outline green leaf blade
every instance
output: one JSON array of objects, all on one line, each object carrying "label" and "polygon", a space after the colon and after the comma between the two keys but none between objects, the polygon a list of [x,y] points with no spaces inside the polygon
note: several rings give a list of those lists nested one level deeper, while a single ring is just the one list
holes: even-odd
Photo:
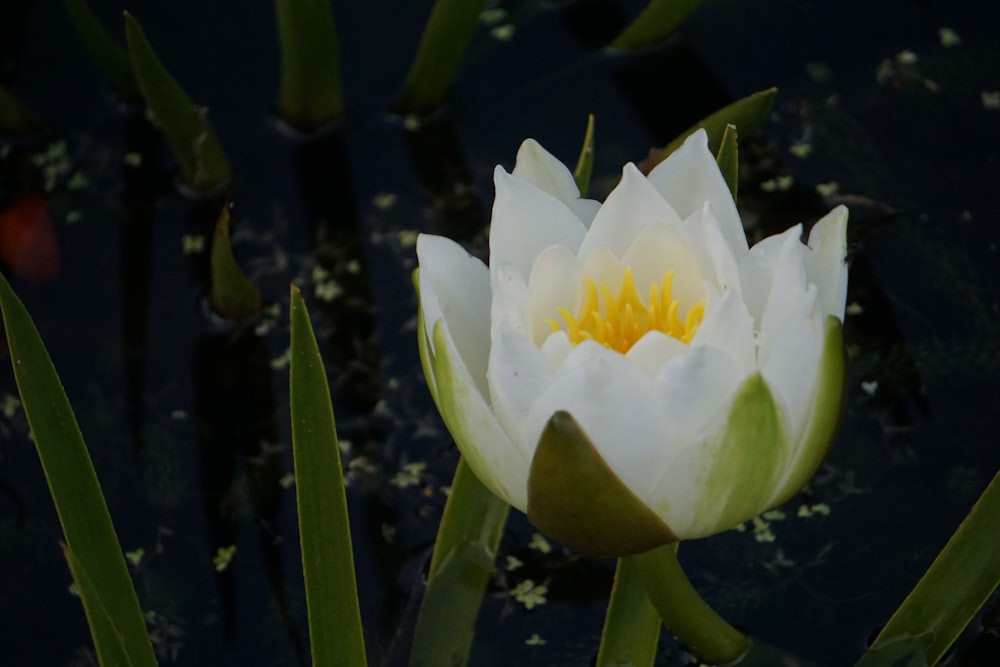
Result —
[{"label": "green leaf blade", "polygon": [[577,163],[573,173],[574,179],[582,197],[586,197],[590,184],[592,173],[594,157],[594,138],[595,120],[593,114],[589,114],[583,143]]},{"label": "green leaf blade", "polygon": [[338,43],[333,14],[329,0],[276,0],[275,4],[280,48],[282,57],[281,79],[277,111],[281,118],[297,129],[308,132],[315,131],[343,116],[344,107],[342,95]]},{"label": "green leaf blade", "polygon": [[99,66],[111,80],[115,88],[122,97],[131,101],[141,99],[141,94],[132,71],[128,55],[125,49],[111,37],[91,11],[86,0],[65,0],[65,6],[76,31],[84,45]]},{"label": "green leaf blade", "polygon": [[290,404],[297,503],[313,666],[318,667],[366,667],[367,663],[358,598],[345,487],[327,378],[306,307],[298,288],[293,285],[291,289],[290,319],[291,323]]},{"label": "green leaf blade", "polygon": [[642,171],[648,173],[682,144],[686,138],[699,129],[705,129],[708,135],[709,147],[713,154],[718,154],[727,125],[734,125],[744,136],[761,125],[770,113],[777,95],[777,88],[772,87],[752,94],[720,109],[689,128],[663,148],[655,151],[639,165]]},{"label": "green leaf blade", "polygon": [[738,139],[736,126],[728,123],[724,130],[716,156],[717,162],[735,203],[737,199],[738,187]]},{"label": "green leaf blade", "polygon": [[231,169],[214,130],[209,123],[204,109],[195,105],[162,64],[138,23],[127,11],[125,17],[128,51],[133,72],[143,97],[166,136],[177,158],[183,182],[198,193],[209,193],[221,188],[231,180]]},{"label": "green leaf blade", "polygon": [[434,110],[443,102],[448,88],[475,33],[479,19],[485,4],[484,0],[436,0],[412,65],[401,92],[393,107],[396,112],[424,115]]},{"label": "green leaf blade", "polygon": [[211,250],[211,279],[210,300],[213,310],[222,317],[233,319],[242,319],[252,315],[260,310],[262,299],[259,289],[246,275],[238,265],[233,255],[230,238],[230,224],[229,203],[223,207],[216,225]]},{"label": "green leaf blade", "polygon": [[936,664],[1000,583],[1000,551],[997,546],[1000,518],[1000,473],[999,471],[924,575],[890,619],[857,665],[861,667],[877,667],[896,664],[895,660],[902,655],[922,655],[927,664]]},{"label": "green leaf blade", "polygon": [[143,615],[91,460],[71,407],[52,362],[30,317],[4,277],[0,274],[0,304],[15,378],[28,421],[72,559],[70,563],[75,577],[81,577],[80,589],[92,634],[102,665],[115,665],[123,650],[131,666],[148,667],[156,664]]},{"label": "green leaf blade", "polygon": [[611,48],[626,50],[638,49],[661,42],[671,35],[687,17],[699,7],[704,0],[651,0],[638,17],[617,36],[610,44]]},{"label": "green leaf blade", "polygon": [[39,133],[44,130],[46,126],[44,122],[12,93],[0,84],[0,134],[5,134],[17,138],[23,138]]}]

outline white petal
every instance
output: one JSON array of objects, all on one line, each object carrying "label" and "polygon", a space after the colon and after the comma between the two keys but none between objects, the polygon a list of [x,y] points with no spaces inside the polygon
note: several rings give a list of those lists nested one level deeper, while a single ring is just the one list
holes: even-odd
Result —
[{"label": "white petal", "polygon": [[626,358],[633,362],[652,378],[656,375],[664,364],[669,360],[690,350],[689,346],[681,341],[669,335],[653,329],[644,335],[626,352]]},{"label": "white petal", "polygon": [[[583,275],[591,280],[599,287],[604,285],[616,296],[621,284],[625,267],[611,249],[604,247],[595,249],[585,261],[583,267]],[[583,306],[583,300],[585,293],[581,291],[580,298],[571,309],[574,313]]]},{"label": "white petal", "polygon": [[579,298],[583,284],[583,268],[573,252],[562,246],[551,246],[540,254],[532,267],[528,285],[527,327],[535,344],[540,344],[553,331],[547,321],[553,318],[561,327],[566,325],[557,309],[566,308],[576,317]]},{"label": "white petal", "polygon": [[685,218],[701,208],[706,201],[710,203],[713,213],[719,221],[724,237],[736,259],[741,257],[748,251],[746,237],[739,214],[728,187],[719,169],[715,158],[709,150],[705,130],[698,130],[686,139],[681,146],[650,172],[648,179],[677,212],[681,218]]},{"label": "white petal", "polygon": [[719,290],[733,289],[738,293],[742,292],[737,258],[725,238],[719,223],[707,201],[703,207],[690,215],[682,222],[682,230],[690,240],[690,245],[696,249],[702,275],[706,278],[712,280]]},{"label": "white petal", "polygon": [[782,235],[783,242],[775,256],[770,255],[764,259],[773,259],[771,284],[761,321],[759,331],[758,367],[763,367],[775,347],[778,336],[792,314],[800,311],[808,297],[808,285],[804,262],[809,250],[800,242],[801,226],[795,226],[787,233]]},{"label": "white petal", "polygon": [[756,367],[756,355],[753,322],[742,300],[733,290],[727,290],[713,307],[707,310],[703,320],[692,341],[692,346],[709,346],[720,349],[735,360],[744,374],[749,375]]},{"label": "white petal", "polygon": [[489,396],[485,381],[490,339],[490,307],[491,291],[488,271],[483,263],[470,255],[457,243],[444,237],[422,234],[418,236],[416,249],[420,268],[418,275],[421,305],[427,330],[432,344],[435,323],[442,319],[461,359],[482,395]]},{"label": "white petal", "polygon": [[824,328],[817,301],[817,292],[811,284],[805,298],[796,303],[794,309],[790,312],[782,329],[774,334],[773,351],[762,365],[761,373],[785,405],[788,422],[788,434],[790,443],[799,443],[811,410],[816,389],[816,381],[822,352]]},{"label": "white petal", "polygon": [[589,229],[601,206],[601,202],[590,199],[578,199],[568,204],[584,225]]},{"label": "white petal", "polygon": [[688,242],[675,230],[664,224],[652,224],[644,228],[626,252],[622,260],[623,265],[632,267],[634,280],[640,296],[647,302],[649,285],[661,283],[669,270],[674,270],[672,285],[672,297],[680,302],[680,311],[683,316],[693,304],[705,300],[704,281],[697,261]]},{"label": "white petal", "polygon": [[[666,427],[658,415],[651,393],[652,383],[649,377],[623,356],[596,344],[581,344],[570,354],[565,365],[572,369],[560,373],[553,384],[537,401],[526,424],[526,437],[536,442],[545,424],[556,411],[565,410],[573,416],[609,466],[628,487],[641,498],[651,488],[662,457],[662,435]],[[586,363],[574,364],[572,358],[578,353],[590,355]]]},{"label": "white petal", "polygon": [[541,350],[523,334],[515,331],[501,321],[493,326],[491,348],[487,375],[493,409],[499,421],[527,459],[531,459],[538,438],[528,441],[523,436],[523,427],[534,404],[540,395],[552,384],[554,376]]},{"label": "white petal", "polygon": [[547,337],[540,348],[551,370],[555,372],[560,368],[573,348],[565,331],[560,330],[552,333]]},{"label": "white petal", "polygon": [[543,249],[552,245],[563,245],[576,252],[586,232],[585,226],[566,204],[532,184],[507,174],[501,167],[497,167],[494,173],[496,193],[492,214],[490,237],[490,264],[497,262],[512,266],[527,280],[532,264]]},{"label": "white petal", "polygon": [[[489,271],[492,300],[489,318],[486,323],[487,328],[491,327],[490,322],[503,322],[524,335],[528,335],[527,318],[527,309],[529,301],[529,293],[525,279],[517,270],[510,266],[496,262],[492,264]],[[462,283],[457,283],[455,288],[460,288]]]},{"label": "white petal", "polygon": [[532,184],[567,204],[569,204],[580,197],[579,190],[571,173],[567,167],[533,139],[529,139],[523,141],[518,151],[512,176]]},{"label": "white petal", "polygon": [[846,251],[846,234],[848,214],[847,208],[842,205],[835,208],[815,224],[810,233],[808,244],[812,252],[806,259],[806,270],[810,281],[817,285],[819,292],[819,300],[824,314],[831,314],[843,321],[846,301],[848,269],[845,261]]},{"label": "white petal", "polygon": [[624,167],[621,181],[611,193],[597,214],[579,250],[579,257],[584,260],[598,248],[607,247],[620,258],[645,226],[655,222],[677,225],[681,222],[677,214],[634,165],[630,163]]}]

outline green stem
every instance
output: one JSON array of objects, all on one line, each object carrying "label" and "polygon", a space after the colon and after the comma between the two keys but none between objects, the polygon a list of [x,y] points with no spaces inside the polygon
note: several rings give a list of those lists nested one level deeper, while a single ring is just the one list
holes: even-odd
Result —
[{"label": "green stem", "polygon": [[596,667],[610,667],[616,665],[631,665],[635,667],[653,667],[662,623],[656,609],[651,603],[644,587],[641,574],[634,558],[625,558],[618,561],[613,589],[607,611]]},{"label": "green stem", "polygon": [[685,575],[676,556],[677,544],[671,544],[628,558],[635,561],[644,582],[647,594],[666,625],[681,642],[702,661],[715,664],[732,663],[744,655],[750,645],[747,638],[713,611],[697,593]]}]

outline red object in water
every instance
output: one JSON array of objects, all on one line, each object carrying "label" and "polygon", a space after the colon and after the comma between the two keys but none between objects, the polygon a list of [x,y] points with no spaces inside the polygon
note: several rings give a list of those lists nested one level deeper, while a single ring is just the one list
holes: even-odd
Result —
[{"label": "red object in water", "polygon": [[45,199],[41,194],[33,194],[17,202],[0,212],[0,258],[11,274],[27,281],[41,283],[54,281],[61,271],[61,257],[57,238]]}]

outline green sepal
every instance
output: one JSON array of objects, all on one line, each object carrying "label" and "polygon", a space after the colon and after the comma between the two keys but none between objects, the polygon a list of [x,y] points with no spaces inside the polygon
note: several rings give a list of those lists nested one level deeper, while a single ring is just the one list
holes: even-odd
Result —
[{"label": "green sepal", "polygon": [[211,278],[210,301],[213,311],[224,318],[239,319],[248,317],[260,310],[262,301],[260,291],[241,269],[233,256],[230,239],[230,225],[229,202],[223,208],[215,227],[211,251]]},{"label": "green sepal", "polygon": [[592,172],[594,156],[594,132],[595,120],[593,114],[589,114],[583,143],[577,163],[573,173],[574,179],[580,193],[580,197],[586,197],[590,184]]},{"label": "green sepal", "polygon": [[716,154],[716,161],[730,191],[734,202],[737,200],[738,182],[738,140],[737,127],[728,123],[724,129],[719,148]]},{"label": "green sepal", "polygon": [[607,464],[577,422],[568,412],[558,411],[550,418],[542,432],[529,469],[527,518],[538,528],[552,538],[585,554],[598,557],[620,557],[643,552],[676,541],[677,537],[663,521],[626,486]]},{"label": "green sepal", "polygon": [[209,194],[227,184],[231,179],[231,169],[215,133],[207,118],[205,110],[195,105],[158,59],[140,26],[132,15],[125,11],[126,36],[132,69],[144,100],[164,133],[177,158],[182,181],[196,192]]},{"label": "green sepal", "polygon": [[694,505],[695,516],[703,517],[711,529],[703,533],[708,535],[734,526],[754,516],[768,507],[768,502],[781,479],[787,458],[789,446],[778,404],[767,382],[759,372],[748,377],[736,392],[721,438],[704,454],[711,456],[698,499]]},{"label": "green sepal", "polygon": [[688,136],[700,129],[705,129],[708,135],[709,149],[714,154],[718,154],[726,126],[730,124],[735,125],[745,135],[760,125],[768,116],[773,106],[777,93],[777,88],[772,87],[752,94],[733,103],[717,111],[689,128],[662,149],[653,151],[649,157],[642,161],[640,168],[644,173],[648,173],[674,151],[681,146]]},{"label": "green sepal", "polygon": [[433,361],[433,348],[425,324],[425,320],[422,307],[420,305],[419,272],[419,268],[415,268],[411,275],[412,282],[418,298],[417,318],[418,344],[419,356],[423,373],[434,403],[440,411],[440,405]]},{"label": "green sepal", "polygon": [[833,445],[842,420],[846,403],[847,359],[843,338],[843,325],[837,317],[828,315],[825,324],[824,339],[818,375],[818,386],[809,421],[806,426],[802,441],[799,446],[799,455],[771,506],[776,506],[785,502],[801,490],[812,476]]}]

